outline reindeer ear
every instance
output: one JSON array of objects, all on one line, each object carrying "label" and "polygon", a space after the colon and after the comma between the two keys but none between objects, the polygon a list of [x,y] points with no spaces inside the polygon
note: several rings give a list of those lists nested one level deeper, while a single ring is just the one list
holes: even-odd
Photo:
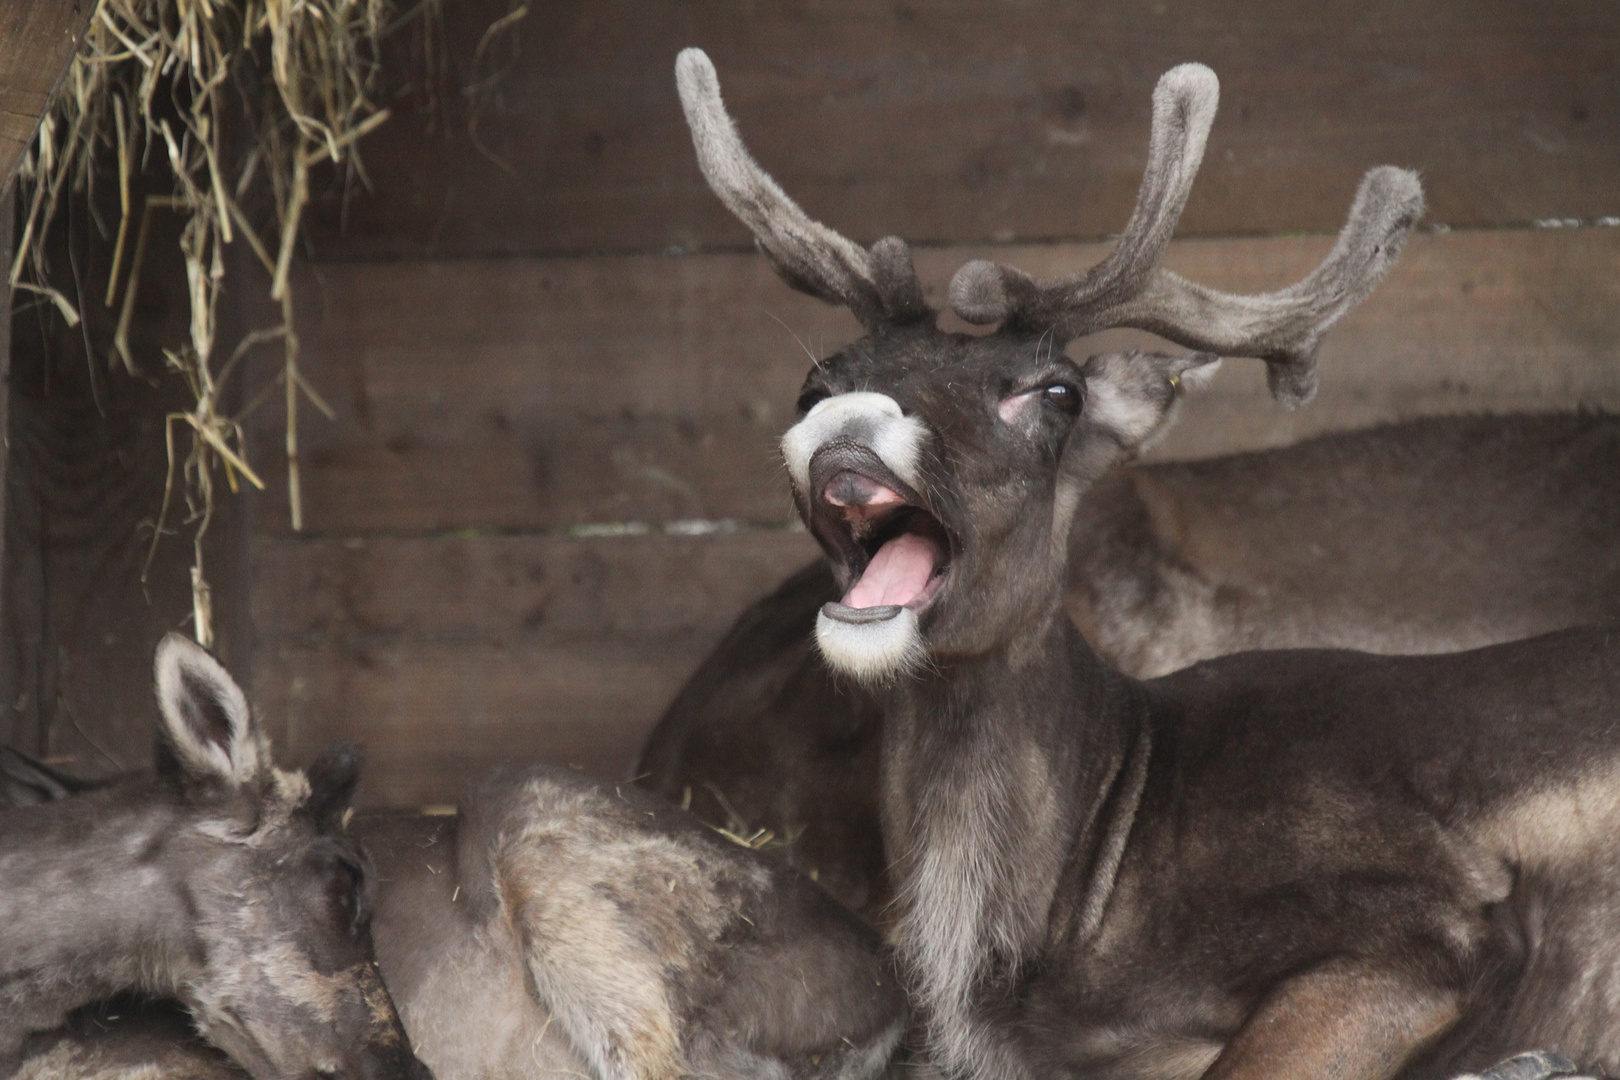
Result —
[{"label": "reindeer ear", "polygon": [[305,805],[322,831],[336,831],[341,828],[344,815],[351,803],[359,782],[364,751],[358,742],[342,742],[327,748],[305,772],[311,788],[311,796]]},{"label": "reindeer ear", "polygon": [[1173,423],[1182,391],[1207,387],[1220,365],[1220,357],[1210,353],[1194,353],[1175,356],[1156,353],[1135,352],[1120,354],[1105,354],[1091,357],[1081,371],[1087,385],[1083,419],[1110,434],[1123,449],[1135,453],[1145,449],[1169,430]]},{"label": "reindeer ear", "polygon": [[171,632],[159,643],[155,663],[155,680],[164,742],[175,759],[181,776],[189,783],[235,790],[256,782],[269,767],[267,748],[249,709],[245,696],[220,663],[198,645],[180,634]]}]

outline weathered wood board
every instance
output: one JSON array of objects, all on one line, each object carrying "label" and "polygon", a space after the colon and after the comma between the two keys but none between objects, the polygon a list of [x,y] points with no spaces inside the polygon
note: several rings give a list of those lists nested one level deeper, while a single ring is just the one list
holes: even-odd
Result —
[{"label": "weathered wood board", "polygon": [[740,609],[815,555],[807,534],[778,531],[704,537],[651,536],[577,539],[538,536],[327,540],[261,539],[254,548],[254,622],[259,641],[253,678],[254,697],[280,746],[302,761],[340,737],[366,741],[368,760],[360,799],[374,806],[453,802],[462,785],[496,763],[533,760],[573,763],[607,777],[620,775],[651,723]]},{"label": "weathered wood board", "polygon": [[[302,308],[305,373],[340,413],[335,424],[308,412],[303,428],[306,527],[322,535],[461,529],[556,530],[583,523],[723,518],[776,526],[792,518],[775,451],[809,362],[859,335],[850,315],[787,290],[757,255],[327,264],[306,281]],[[1620,408],[1620,228],[1460,232],[1418,235],[1384,285],[1328,337],[1322,353],[1322,391],[1310,408],[1284,413],[1266,397],[1261,364],[1233,360],[1156,454],[1179,458],[1276,445],[1324,431],[1437,412],[1543,409],[1587,404]],[[1211,285],[1250,291],[1276,287],[1304,276],[1329,246],[1324,236],[1178,241],[1168,264]],[[919,266],[936,295],[965,258],[986,253],[1043,274],[1087,265],[1103,255],[1106,245],[1079,245],[923,250]],[[285,498],[267,497],[261,529],[286,530]],[[1152,341],[1145,335],[1115,335],[1071,348],[1076,356],[1112,343]],[[260,443],[273,458],[280,418],[266,409]]]},{"label": "weathered wood board", "polygon": [[94,0],[3,0],[0,4],[0,189],[8,184],[76,50],[95,5]]},{"label": "weathered wood board", "polygon": [[[377,197],[325,200],[315,248],[329,258],[742,249],[748,238],[702,185],[672,85],[677,50],[697,44],[714,56],[727,99],[755,155],[812,214],[864,242],[892,233],[923,244],[1097,237],[1116,231],[1129,213],[1144,162],[1151,90],[1158,75],[1180,61],[1204,61],[1221,76],[1224,98],[1182,234],[1255,234],[1336,229],[1340,205],[1366,167],[1389,162],[1422,170],[1436,220],[1457,227],[1620,215],[1620,78],[1620,6],[1609,0],[1327,0],[1306,5],[1283,0],[1002,0],[648,3],[643,0],[569,0],[527,5],[526,15],[485,43],[485,31],[512,6],[505,0],[465,0],[445,6],[443,32],[460,78],[483,88],[470,98],[445,85],[445,72],[420,70],[420,44],[398,35],[388,97],[397,117],[363,146]],[[466,132],[475,101],[477,142]]]}]

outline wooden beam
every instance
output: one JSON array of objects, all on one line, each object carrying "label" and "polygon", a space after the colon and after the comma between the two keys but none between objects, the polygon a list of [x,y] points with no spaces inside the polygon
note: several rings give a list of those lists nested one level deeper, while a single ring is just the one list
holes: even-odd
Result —
[{"label": "wooden beam", "polygon": [[696,538],[661,536],[581,539],[510,537],[317,540],[260,540],[255,546],[253,698],[279,746],[293,759],[306,761],[332,740],[357,738],[368,744],[364,804],[399,806],[454,801],[463,785],[501,762],[539,760],[576,764],[602,777],[619,777],[671,696],[743,607],[814,556],[815,546],[805,533],[782,531]]},{"label": "wooden beam", "polygon": [[[316,534],[416,533],[464,528],[556,532],[591,523],[730,519],[778,527],[793,520],[775,449],[810,361],[856,338],[859,329],[847,313],[790,292],[754,254],[327,265],[302,281],[303,371],[340,414],[334,424],[307,410],[301,432],[306,524]],[[1189,403],[1179,427],[1154,453],[1165,460],[1279,445],[1317,433],[1434,413],[1620,407],[1620,228],[1503,230],[1418,235],[1381,289],[1329,335],[1322,353],[1322,390],[1313,405],[1289,414],[1271,403],[1257,362],[1229,361],[1211,392]],[[1303,276],[1328,249],[1327,236],[1178,241],[1168,264],[1202,282],[1245,291],[1273,288]],[[961,261],[985,253],[1045,275],[1081,267],[1103,256],[1105,244],[924,250],[918,264],[935,297]],[[256,461],[277,461],[281,436],[279,411],[268,407],[255,416]],[[286,532],[285,494],[278,488],[263,500],[262,532]],[[1154,341],[1146,335],[1113,333],[1071,347],[1073,355]],[[273,488],[284,483],[280,468],[265,468]]]},{"label": "wooden beam", "polygon": [[361,146],[377,195],[344,201],[334,193],[315,209],[317,251],[331,259],[740,249],[749,239],[702,184],[673,88],[673,58],[681,47],[698,44],[714,56],[727,100],[757,158],[815,216],[863,242],[891,233],[926,244],[1089,238],[1118,232],[1128,217],[1145,160],[1151,88],[1162,71],[1189,59],[1210,64],[1222,79],[1222,106],[1181,232],[1216,235],[1335,230],[1362,171],[1385,162],[1422,170],[1434,220],[1456,227],[1522,225],[1541,219],[1620,215],[1614,179],[1620,172],[1620,6],[1609,0],[1330,0],[1304,5],[1287,0],[994,0],[654,3],[643,0],[564,0],[528,5],[526,16],[487,42],[485,31],[511,8],[507,0],[467,0],[445,7],[442,32],[458,74],[481,88],[468,99],[447,86],[444,70],[420,70],[422,43],[400,33],[389,58],[391,121]]},{"label": "wooden beam", "polygon": [[523,637],[554,643],[606,639],[624,642],[716,636],[729,626],[737,610],[816,555],[817,547],[803,530],[778,530],[696,536],[653,535],[625,537],[473,536],[319,539],[258,539],[252,556],[255,575],[264,586],[254,591],[252,613],[255,635],[267,643],[311,646],[335,642],[356,647],[389,638],[492,643]]},{"label": "wooden beam", "polygon": [[272,658],[261,649],[255,665],[253,707],[274,723],[273,733],[281,758],[306,763],[333,740],[360,740],[366,747],[367,763],[358,802],[362,807],[398,807],[455,802],[465,786],[502,763],[540,762],[571,765],[607,780],[622,777],[642,739],[711,643],[688,640],[659,642],[512,643],[389,641],[363,647],[282,646]]},{"label": "wooden beam", "polygon": [[0,0],[0,187],[8,185],[76,51],[95,6],[94,0]]}]

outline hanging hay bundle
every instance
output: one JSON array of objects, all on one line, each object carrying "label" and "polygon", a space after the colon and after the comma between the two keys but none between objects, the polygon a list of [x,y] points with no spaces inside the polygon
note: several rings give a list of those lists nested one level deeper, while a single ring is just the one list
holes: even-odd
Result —
[{"label": "hanging hay bundle", "polygon": [[[220,394],[248,349],[275,340],[282,345],[290,511],[294,530],[303,528],[297,450],[297,410],[300,393],[330,416],[331,411],[300,374],[288,276],[313,169],[326,161],[345,170],[345,181],[365,179],[355,143],[389,115],[374,99],[380,38],[392,9],[388,0],[98,0],[82,47],[21,168],[19,195],[25,208],[10,277],[13,288],[44,295],[71,326],[81,319],[73,301],[49,284],[44,236],[62,199],[89,195],[102,165],[116,157],[121,211],[105,304],[119,311],[108,360],[135,371],[128,333],[152,215],[166,210],[180,214],[190,320],[188,339],[164,350],[166,364],[185,379],[195,405],[167,418],[170,472],[152,541],[154,549],[169,514],[177,462],[193,537],[192,591],[196,638],[205,646],[212,643],[212,613],[201,545],[213,513],[216,470],[234,491],[240,479],[264,487],[246,459],[241,426],[220,410]],[[270,296],[281,305],[281,324],[250,331],[220,364],[215,313],[226,268],[222,247],[239,239],[249,246],[271,279]],[[165,157],[174,178],[174,193],[131,205],[131,175],[151,152]],[[256,227],[243,206],[274,205],[269,224]],[[189,452],[176,461],[176,428],[190,435]]]}]

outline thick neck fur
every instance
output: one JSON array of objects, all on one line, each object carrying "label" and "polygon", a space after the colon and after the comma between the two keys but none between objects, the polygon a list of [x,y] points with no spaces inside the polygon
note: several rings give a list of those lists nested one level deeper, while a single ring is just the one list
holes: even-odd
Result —
[{"label": "thick neck fur", "polygon": [[129,799],[129,785],[123,785],[71,799],[8,811],[0,824],[0,1061],[29,1029],[53,1026],[67,1010],[103,994],[134,986],[157,989],[174,983],[175,968],[185,962],[185,937],[172,880],[159,854],[173,819],[159,799]]},{"label": "thick neck fur", "polygon": [[923,672],[890,688],[884,748],[882,807],[884,835],[898,890],[897,942],[921,1002],[937,1062],[952,1076],[1025,1076],[1025,1068],[984,1022],[1039,959],[1053,927],[1064,927],[1051,908],[1060,887],[1100,904],[1111,878],[1109,809],[1114,791],[1128,781],[1126,763],[1138,738],[1140,690],[1097,658],[1066,618],[1047,621],[1041,640],[1010,643],[989,654]]}]

